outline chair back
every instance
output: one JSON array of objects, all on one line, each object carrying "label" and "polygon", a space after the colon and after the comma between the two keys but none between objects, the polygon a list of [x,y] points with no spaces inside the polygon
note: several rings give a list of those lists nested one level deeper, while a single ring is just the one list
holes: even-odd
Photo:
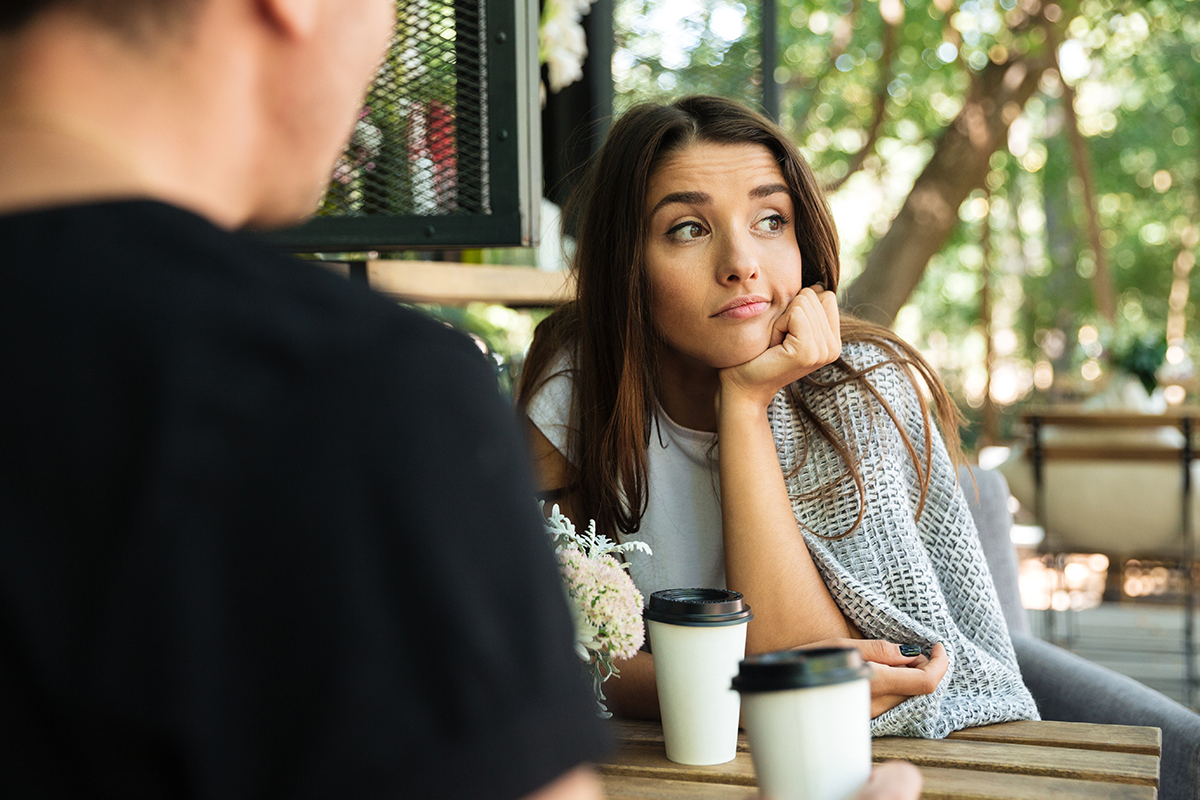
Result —
[{"label": "chair back", "polygon": [[[1169,414],[1146,414],[1057,408],[1023,414],[1030,431],[1029,440],[1014,447],[1008,460],[997,468],[1006,476],[1012,494],[1036,516],[1047,533],[1040,548],[1047,553],[1103,553],[1115,558],[1146,558],[1169,561],[1200,557],[1194,534],[1189,548],[1185,532],[1183,464],[1188,463],[1192,487],[1200,480],[1200,461],[1196,461],[1195,433],[1200,427],[1200,411],[1176,408]],[[1200,531],[1200,491],[1192,490],[1186,519],[1193,532]],[[1041,466],[1041,493],[1036,480],[1035,454]]]},{"label": "chair back", "polygon": [[1027,613],[1021,603],[1019,588],[1019,564],[1011,538],[1012,516],[1008,503],[1009,491],[1005,477],[997,471],[985,470],[975,466],[965,465],[959,468],[959,480],[967,499],[996,588],[1000,603],[1011,633],[1030,635],[1030,625]]}]

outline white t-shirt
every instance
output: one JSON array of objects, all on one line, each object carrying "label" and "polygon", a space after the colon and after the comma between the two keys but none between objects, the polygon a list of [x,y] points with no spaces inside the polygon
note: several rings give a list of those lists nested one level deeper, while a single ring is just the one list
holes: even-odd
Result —
[{"label": "white t-shirt", "polygon": [[[725,588],[725,577],[717,453],[715,433],[692,430],[676,424],[658,407],[647,450],[648,504],[638,532],[630,537],[619,533],[620,541],[644,541],[654,553],[649,556],[636,551],[625,554],[634,583],[647,599],[653,591],[672,588]],[[547,369],[552,376],[529,401],[527,415],[549,441],[573,464],[579,464],[576,455],[569,451],[569,426],[573,383],[567,358],[562,354]],[[581,529],[586,527],[588,520],[571,520]]]}]

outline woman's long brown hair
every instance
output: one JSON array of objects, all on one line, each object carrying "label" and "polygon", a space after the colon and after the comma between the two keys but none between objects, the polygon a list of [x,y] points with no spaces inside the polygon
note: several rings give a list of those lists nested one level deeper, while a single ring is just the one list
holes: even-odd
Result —
[{"label": "woman's long brown hair", "polygon": [[[568,448],[578,473],[574,484],[556,489],[571,496],[573,508],[582,520],[595,519],[600,532],[616,540],[615,532],[636,533],[648,503],[646,459],[658,395],[657,353],[661,341],[653,318],[644,253],[648,225],[646,201],[649,179],[664,157],[695,142],[763,145],[776,157],[794,204],[794,228],[802,258],[802,284],[838,289],[840,270],[838,237],[826,200],[806,160],[778,125],[733,100],[695,95],[668,105],[643,104],[630,110],[614,124],[573,206],[580,221],[574,262],[576,297],[539,324],[519,381],[517,409],[524,416],[528,401],[551,375],[547,371],[558,353],[567,351],[573,364],[572,440]],[[915,372],[930,391],[949,451],[958,458],[960,414],[935,373],[918,352],[887,329],[843,314],[840,327],[844,342],[867,342],[882,348],[888,363],[903,364],[911,381]],[[921,482],[921,506],[927,494],[933,437],[928,402],[917,390],[926,427],[920,455],[891,408],[866,375],[881,365],[858,371],[839,358],[836,380],[823,383],[811,375],[800,381],[813,389],[829,389],[849,381],[859,382],[879,403],[901,434]],[[844,474],[810,493],[815,496],[836,489],[835,484],[851,478],[861,499],[867,495],[858,461],[847,442],[813,412],[796,383],[789,387],[794,404],[844,460]],[[863,502],[853,527],[830,538],[851,535],[863,519]]]}]

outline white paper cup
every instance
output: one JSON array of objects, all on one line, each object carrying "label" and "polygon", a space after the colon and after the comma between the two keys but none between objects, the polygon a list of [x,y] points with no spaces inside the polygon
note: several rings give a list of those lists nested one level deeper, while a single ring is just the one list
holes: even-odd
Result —
[{"label": "white paper cup", "polygon": [[753,656],[743,661],[732,686],[741,693],[742,715],[761,794],[774,800],[847,800],[868,780],[871,764],[869,667],[863,664],[859,652],[851,647],[800,651],[784,651]]},{"label": "white paper cup", "polygon": [[739,592],[714,589],[671,589],[652,593],[645,614],[652,648],[667,758],[679,764],[708,765],[729,762],[736,754],[740,701],[738,693],[729,687],[745,652],[746,626],[753,615]]}]

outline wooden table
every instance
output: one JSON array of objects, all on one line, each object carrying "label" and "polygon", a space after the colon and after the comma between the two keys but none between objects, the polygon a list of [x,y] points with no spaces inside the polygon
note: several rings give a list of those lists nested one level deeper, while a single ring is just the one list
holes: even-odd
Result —
[{"label": "wooden table", "polygon": [[[919,765],[924,777],[923,800],[966,798],[975,800],[1153,800],[1157,794],[1161,740],[1159,728],[1075,723],[1022,721],[958,731],[943,741],[884,737],[873,740],[873,761],[904,759]],[[658,722],[612,721],[619,744],[610,759],[599,765],[607,798],[637,800],[749,800],[755,796],[755,775],[745,736],[740,733],[736,758],[727,764],[701,767],[675,764],[665,758],[661,726]]]}]

